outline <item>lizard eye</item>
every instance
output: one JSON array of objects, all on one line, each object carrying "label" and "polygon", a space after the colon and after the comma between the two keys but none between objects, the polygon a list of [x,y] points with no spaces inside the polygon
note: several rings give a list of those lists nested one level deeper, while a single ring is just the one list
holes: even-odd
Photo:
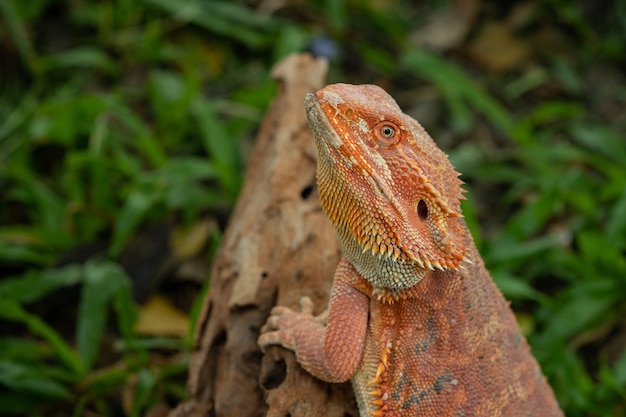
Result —
[{"label": "lizard eye", "polygon": [[382,127],[381,126],[380,132],[383,137],[387,139],[392,139],[395,135],[395,131],[390,125],[386,125]]},{"label": "lizard eye", "polygon": [[385,121],[378,124],[374,129],[374,133],[377,141],[379,145],[385,147],[393,145],[397,143],[400,139],[400,130],[395,124]]}]

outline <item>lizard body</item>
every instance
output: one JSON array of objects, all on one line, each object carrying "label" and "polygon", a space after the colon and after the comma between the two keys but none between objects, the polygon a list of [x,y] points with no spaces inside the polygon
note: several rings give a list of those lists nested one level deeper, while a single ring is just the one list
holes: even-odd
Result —
[{"label": "lizard body", "polygon": [[318,183],[321,205],[337,231],[344,255],[336,271],[326,323],[313,315],[311,301],[304,298],[300,313],[280,306],[274,309],[259,339],[260,346],[279,344],[294,351],[300,364],[314,376],[328,382],[352,381],[361,416],[387,417],[432,416],[562,416],[553,394],[530,350],[507,303],[491,279],[467,229],[461,213],[462,184],[444,152],[439,149],[419,123],[402,112],[394,100],[377,86],[335,84],[305,97],[305,107],[318,149]]}]

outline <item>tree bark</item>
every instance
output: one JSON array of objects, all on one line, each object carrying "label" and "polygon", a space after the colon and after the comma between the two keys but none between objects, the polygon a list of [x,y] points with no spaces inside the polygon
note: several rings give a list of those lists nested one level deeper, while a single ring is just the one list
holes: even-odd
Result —
[{"label": "tree bark", "polygon": [[326,309],[334,272],[340,253],[334,230],[320,208],[315,184],[316,152],[303,107],[304,94],[321,88],[325,80],[327,64],[308,55],[292,55],[275,66],[272,74],[279,84],[279,92],[265,118],[258,135],[253,155],[250,160],[244,186],[218,251],[211,273],[211,284],[196,331],[196,345],[192,354],[188,379],[189,400],[179,406],[170,414],[175,417],[189,416],[244,417],[268,416],[273,417],[334,417],[359,416],[350,384],[326,384],[312,377],[298,365],[292,352],[276,346],[269,347],[264,355],[256,344],[260,329],[274,304],[297,308],[300,297],[307,295],[315,302],[317,315]]}]

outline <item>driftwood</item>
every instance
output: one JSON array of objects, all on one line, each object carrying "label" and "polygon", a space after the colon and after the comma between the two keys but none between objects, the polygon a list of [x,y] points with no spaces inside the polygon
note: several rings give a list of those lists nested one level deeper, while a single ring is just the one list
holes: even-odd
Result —
[{"label": "driftwood", "polygon": [[225,234],[211,272],[211,285],[197,329],[195,350],[192,355],[188,380],[189,400],[176,408],[171,415],[175,417],[188,416],[243,417],[267,416],[274,417],[334,417],[359,416],[349,383],[326,384],[312,377],[300,368],[291,352],[273,345],[263,355],[256,343],[260,330],[273,306],[278,304],[297,308],[300,296],[307,295],[315,302],[317,315],[326,309],[334,271],[341,255],[334,231],[319,205],[315,184],[316,152],[303,107],[303,96],[322,87],[325,79],[327,64],[308,55],[294,55],[285,59],[274,68],[273,77],[279,82],[279,92],[262,125],[246,176],[245,184]]}]

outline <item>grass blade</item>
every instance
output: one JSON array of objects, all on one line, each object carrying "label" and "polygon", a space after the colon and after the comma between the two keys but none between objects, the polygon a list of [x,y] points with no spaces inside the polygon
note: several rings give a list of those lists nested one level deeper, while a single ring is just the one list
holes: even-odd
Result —
[{"label": "grass blade", "polygon": [[37,301],[58,288],[74,285],[80,281],[82,273],[82,266],[72,264],[61,268],[39,271],[31,271],[22,276],[3,280],[0,284],[0,297],[22,303],[29,303]]},{"label": "grass blade", "polygon": [[32,333],[41,337],[46,340],[62,362],[78,377],[84,375],[84,369],[80,359],[73,350],[55,330],[38,317],[27,313],[18,303],[13,300],[7,299],[0,299],[0,318],[7,320],[23,323]]},{"label": "grass blade", "polygon": [[10,389],[20,392],[29,392],[49,398],[62,399],[67,399],[71,397],[70,392],[62,385],[46,376],[36,367],[31,367],[15,362],[3,359],[0,363],[0,383]]},{"label": "grass blade", "polygon": [[23,23],[15,9],[12,0],[0,1],[0,12],[4,17],[11,38],[13,39],[22,59],[28,68],[33,72],[33,64],[35,57],[35,52],[32,44],[26,33]]},{"label": "grass blade", "polygon": [[[90,369],[99,353],[101,340],[104,333],[106,321],[112,300],[115,294],[125,287],[129,295],[130,293],[127,276],[119,265],[108,261],[98,261],[92,260],[85,264],[82,294],[81,294],[76,338],[79,355],[85,369]],[[133,325],[124,322],[124,332]],[[125,317],[127,321],[132,320]]]}]

